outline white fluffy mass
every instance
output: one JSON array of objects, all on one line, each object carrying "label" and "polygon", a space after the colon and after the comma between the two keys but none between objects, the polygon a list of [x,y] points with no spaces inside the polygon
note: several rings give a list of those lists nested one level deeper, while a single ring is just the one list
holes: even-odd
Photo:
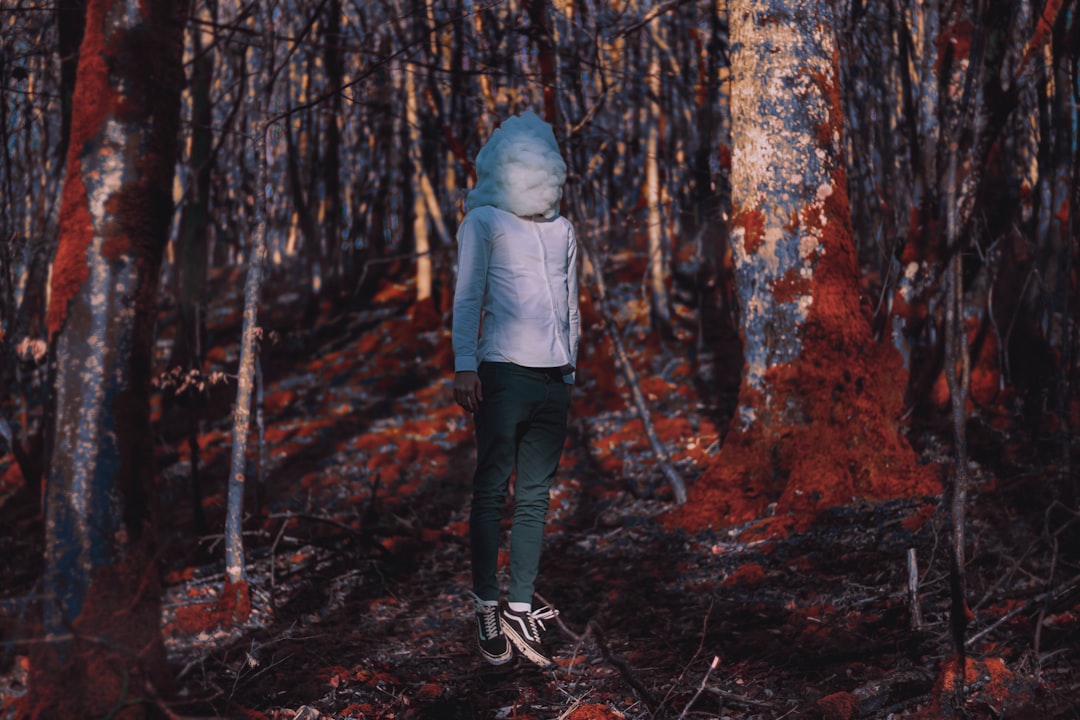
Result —
[{"label": "white fluffy mass", "polygon": [[566,166],[562,158],[551,126],[531,111],[526,111],[520,115],[508,118],[494,132],[476,156],[477,184],[467,196],[468,209],[489,205],[523,217],[538,215],[550,218],[557,214],[566,176]]}]

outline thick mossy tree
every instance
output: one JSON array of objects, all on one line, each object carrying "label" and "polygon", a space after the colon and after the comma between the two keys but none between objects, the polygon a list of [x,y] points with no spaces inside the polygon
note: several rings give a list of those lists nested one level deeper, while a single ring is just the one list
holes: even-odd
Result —
[{"label": "thick mossy tree", "polygon": [[892,497],[940,492],[937,475],[920,466],[900,429],[906,373],[894,348],[875,342],[860,301],[859,271],[853,242],[843,151],[843,119],[832,3],[827,0],[736,0],[730,4],[733,229],[731,238],[745,362],[737,412],[720,454],[691,492],[689,507],[715,512],[717,524],[746,521],[769,513],[808,519],[821,508],[847,503],[854,497]]},{"label": "thick mossy tree", "polygon": [[53,268],[47,327],[56,354],[54,436],[46,492],[46,545],[43,626],[46,642],[34,645],[28,711],[32,717],[139,717],[153,713],[168,675],[160,629],[160,603],[150,502],[153,479],[150,422],[150,382],[157,283],[173,209],[171,192],[177,149],[185,1],[89,0],[74,92],[71,135],[62,195],[59,241]]}]

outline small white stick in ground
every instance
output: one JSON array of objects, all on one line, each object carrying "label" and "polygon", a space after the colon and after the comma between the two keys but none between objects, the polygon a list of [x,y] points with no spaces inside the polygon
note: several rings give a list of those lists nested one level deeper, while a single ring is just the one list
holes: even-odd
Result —
[{"label": "small white stick in ground", "polygon": [[921,610],[918,598],[918,565],[915,548],[909,548],[907,552],[908,584],[907,582],[909,607],[911,620],[911,629],[916,631],[923,629],[923,620],[921,614]]}]

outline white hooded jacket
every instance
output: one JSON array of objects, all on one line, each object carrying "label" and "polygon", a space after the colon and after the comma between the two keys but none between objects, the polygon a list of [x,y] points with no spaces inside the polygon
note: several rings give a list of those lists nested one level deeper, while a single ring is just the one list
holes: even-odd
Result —
[{"label": "white hooded jacket", "polygon": [[[475,371],[482,361],[511,362],[525,367],[554,368],[575,365],[580,335],[576,238],[571,223],[557,213],[566,171],[550,126],[531,112],[507,119],[494,133],[476,157],[478,183],[468,197],[469,211],[458,230],[458,275],[455,295],[452,339],[456,371]],[[573,381],[573,372],[563,376],[568,383]]]}]

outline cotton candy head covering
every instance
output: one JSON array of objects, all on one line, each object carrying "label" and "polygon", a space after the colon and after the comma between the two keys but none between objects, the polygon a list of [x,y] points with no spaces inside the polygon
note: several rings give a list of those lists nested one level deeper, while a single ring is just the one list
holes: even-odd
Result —
[{"label": "cotton candy head covering", "polygon": [[557,214],[566,176],[566,165],[562,158],[551,126],[531,111],[525,111],[521,115],[508,118],[494,132],[476,156],[477,183],[467,198],[467,207],[471,209],[487,205],[524,217],[539,215],[550,218]]}]

